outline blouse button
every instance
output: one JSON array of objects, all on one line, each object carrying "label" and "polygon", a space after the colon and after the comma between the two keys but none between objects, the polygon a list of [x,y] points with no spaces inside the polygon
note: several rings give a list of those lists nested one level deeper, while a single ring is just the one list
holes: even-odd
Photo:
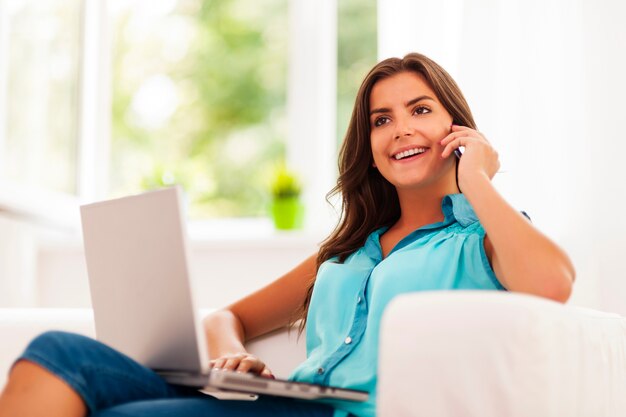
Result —
[{"label": "blouse button", "polygon": [[344,341],[346,345],[347,344],[350,344],[352,342],[352,338],[349,336],[347,337],[346,337]]},{"label": "blouse button", "polygon": [[360,296],[357,298],[357,304],[360,304],[362,300]]},{"label": "blouse button", "polygon": [[317,369],[317,373],[320,375],[324,373],[324,368],[322,367],[320,367]]}]

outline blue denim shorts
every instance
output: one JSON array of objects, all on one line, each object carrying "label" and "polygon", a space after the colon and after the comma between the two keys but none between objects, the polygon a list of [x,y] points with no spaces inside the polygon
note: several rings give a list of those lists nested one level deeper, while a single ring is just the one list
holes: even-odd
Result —
[{"label": "blue denim shorts", "polygon": [[55,331],[41,334],[32,341],[18,360],[27,360],[40,365],[56,375],[72,387],[84,400],[91,416],[106,417],[180,416],[191,417],[216,417],[265,416],[279,417],[283,416],[332,417],[334,410],[329,405],[308,401],[267,396],[261,396],[255,401],[219,400],[186,387],[170,385],[154,372],[121,353],[93,339],[77,334]]}]

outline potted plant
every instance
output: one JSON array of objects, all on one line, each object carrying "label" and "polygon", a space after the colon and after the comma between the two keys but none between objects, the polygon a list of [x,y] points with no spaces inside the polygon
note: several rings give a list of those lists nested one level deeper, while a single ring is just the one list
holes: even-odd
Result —
[{"label": "potted plant", "polygon": [[301,185],[295,173],[284,166],[286,165],[281,165],[275,171],[271,185],[271,192],[272,196],[271,207],[271,214],[276,229],[283,230],[301,229],[304,207],[300,199],[301,191]]}]

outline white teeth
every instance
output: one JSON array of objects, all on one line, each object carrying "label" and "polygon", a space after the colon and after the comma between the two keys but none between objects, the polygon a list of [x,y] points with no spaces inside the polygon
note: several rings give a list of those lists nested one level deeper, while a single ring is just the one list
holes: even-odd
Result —
[{"label": "white teeth", "polygon": [[424,148],[414,148],[397,154],[393,157],[397,160],[399,160],[408,156],[414,155],[416,154],[425,152],[427,150]]}]

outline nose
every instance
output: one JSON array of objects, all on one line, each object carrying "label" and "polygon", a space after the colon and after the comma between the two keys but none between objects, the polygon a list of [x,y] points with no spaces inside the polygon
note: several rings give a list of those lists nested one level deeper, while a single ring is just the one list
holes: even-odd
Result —
[{"label": "nose", "polygon": [[394,139],[399,139],[402,137],[411,136],[415,134],[415,129],[412,125],[410,119],[404,118],[399,118],[396,123],[396,128],[394,134]]}]

